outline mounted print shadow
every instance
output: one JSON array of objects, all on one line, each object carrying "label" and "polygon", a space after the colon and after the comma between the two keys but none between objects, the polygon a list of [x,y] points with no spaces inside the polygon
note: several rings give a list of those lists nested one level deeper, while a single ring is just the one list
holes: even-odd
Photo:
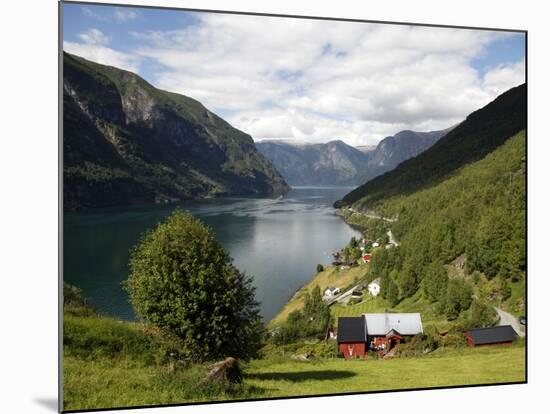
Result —
[{"label": "mounted print shadow", "polygon": [[62,289],[61,386],[63,412],[514,383],[526,383],[526,171],[526,31],[147,7],[62,2],[60,36],[62,248]]}]

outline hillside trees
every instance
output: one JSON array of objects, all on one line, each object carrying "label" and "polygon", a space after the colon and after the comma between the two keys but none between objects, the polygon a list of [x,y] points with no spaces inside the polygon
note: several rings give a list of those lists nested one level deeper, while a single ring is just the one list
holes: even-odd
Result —
[{"label": "hillside trees", "polygon": [[274,342],[278,344],[284,344],[291,343],[301,338],[314,337],[323,338],[331,321],[331,317],[329,308],[323,300],[319,286],[315,286],[310,292],[306,293],[304,300],[304,308],[301,310],[296,310],[290,313],[285,323],[281,325],[274,335]]},{"label": "hillside trees", "polygon": [[461,312],[468,309],[472,302],[473,290],[471,286],[461,278],[453,278],[448,283],[446,294],[444,301],[444,308],[447,318],[451,320],[457,319]]},{"label": "hillside trees", "polygon": [[[526,213],[525,160],[526,139],[523,131],[508,140],[501,146],[481,160],[463,167],[437,184],[419,191],[381,199],[368,205],[369,209],[385,217],[400,217],[390,226],[400,245],[394,249],[375,249],[369,268],[368,280],[393,274],[392,280],[398,285],[401,300],[414,295],[420,285],[425,296],[432,302],[441,302],[437,308],[453,318],[466,309],[467,301],[457,299],[466,288],[457,286],[455,281],[447,288],[443,265],[462,255],[466,258],[464,270],[466,274],[477,275],[477,286],[482,274],[493,283],[487,286],[492,290],[486,294],[488,301],[503,300],[511,295],[509,283],[520,281],[524,278],[526,265],[526,238],[525,217]],[[359,204],[354,204],[355,209],[361,208]]]},{"label": "hillside trees", "polygon": [[485,302],[474,300],[471,306],[470,311],[470,317],[468,323],[469,326],[478,328],[492,326],[496,324],[499,320],[498,315],[494,308]]},{"label": "hillside trees", "polygon": [[423,286],[423,290],[426,296],[431,302],[435,302],[441,299],[445,294],[447,289],[448,281],[448,277],[446,269],[439,263],[432,263],[426,267],[426,271]]}]

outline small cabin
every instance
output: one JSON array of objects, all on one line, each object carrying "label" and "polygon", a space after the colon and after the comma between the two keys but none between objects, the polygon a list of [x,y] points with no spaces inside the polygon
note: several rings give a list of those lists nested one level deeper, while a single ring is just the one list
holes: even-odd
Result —
[{"label": "small cabin", "polygon": [[380,278],[377,278],[370,282],[367,287],[370,296],[377,296],[380,292],[380,288],[381,282]]},{"label": "small cabin", "polygon": [[468,346],[472,347],[486,345],[511,345],[518,335],[511,325],[502,325],[504,326],[499,326],[484,328],[477,328],[466,331],[466,337]]}]

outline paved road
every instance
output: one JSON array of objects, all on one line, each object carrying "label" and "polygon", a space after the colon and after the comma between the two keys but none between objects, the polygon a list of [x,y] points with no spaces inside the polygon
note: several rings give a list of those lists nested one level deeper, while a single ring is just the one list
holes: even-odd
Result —
[{"label": "paved road", "polygon": [[328,306],[332,306],[331,305],[344,299],[351,295],[358,287],[360,285],[357,285],[353,287],[340,295],[336,297],[332,298],[326,302]]},{"label": "paved road", "polygon": [[396,218],[387,218],[379,215],[375,213],[363,212],[358,211],[350,207],[348,207],[348,210],[354,213],[358,213],[368,218],[376,219],[380,219],[385,221],[388,222],[395,222],[396,220]]},{"label": "paved road", "polygon": [[499,308],[495,307],[495,309],[497,312],[500,318],[499,325],[511,325],[519,336],[521,337],[525,336],[524,328],[512,314],[508,313],[503,310]]}]

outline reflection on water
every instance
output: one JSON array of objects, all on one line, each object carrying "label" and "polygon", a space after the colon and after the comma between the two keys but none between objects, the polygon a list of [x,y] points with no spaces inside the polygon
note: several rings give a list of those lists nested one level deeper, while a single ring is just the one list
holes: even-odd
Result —
[{"label": "reflection on water", "polygon": [[293,189],[284,199],[260,198],[228,198],[158,206],[152,205],[120,208],[81,213],[66,213],[64,220],[64,276],[66,281],[83,289],[86,295],[90,297],[100,312],[126,319],[134,319],[134,313],[120,284],[128,275],[129,250],[139,239],[141,234],[162,220],[176,207],[189,211],[208,225],[214,232],[217,238],[231,254],[237,267],[254,277],[257,298],[261,303],[262,316],[268,321],[285,304],[289,297],[313,275],[317,263],[329,264],[331,252],[343,246],[356,232],[335,215],[331,204],[351,190],[347,188],[303,188]]}]

